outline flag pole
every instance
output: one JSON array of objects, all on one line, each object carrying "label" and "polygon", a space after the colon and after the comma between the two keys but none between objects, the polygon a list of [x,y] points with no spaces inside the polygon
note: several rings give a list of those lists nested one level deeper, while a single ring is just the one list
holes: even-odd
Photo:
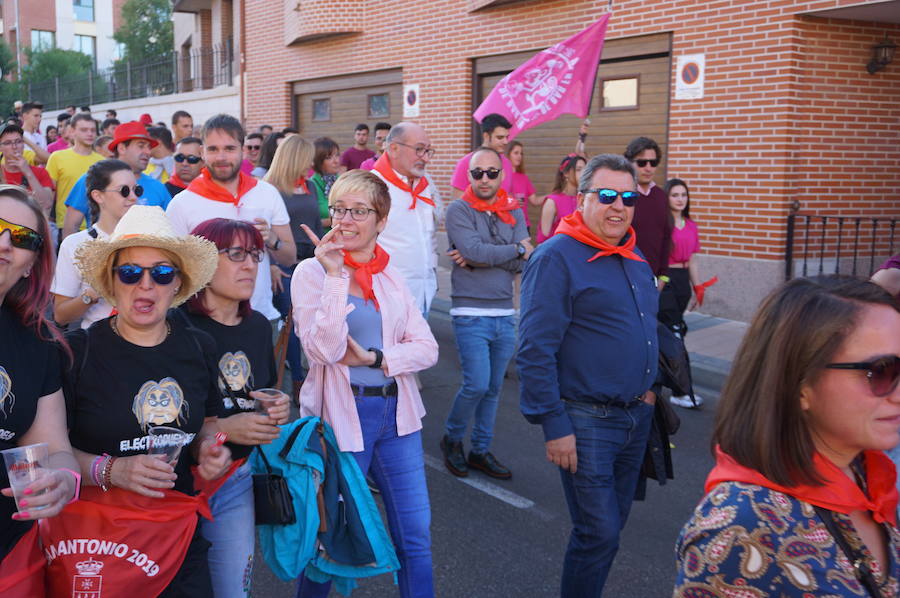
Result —
[{"label": "flag pole", "polygon": [[[595,70],[595,75],[593,84],[591,88],[591,92],[590,99],[588,105],[588,110],[587,115],[584,117],[589,119],[593,102],[593,98],[597,87],[597,77],[599,73],[600,60],[602,60],[602,54],[601,57],[598,57],[598,61]],[[612,14],[612,8],[613,0],[608,0],[608,13]]]}]

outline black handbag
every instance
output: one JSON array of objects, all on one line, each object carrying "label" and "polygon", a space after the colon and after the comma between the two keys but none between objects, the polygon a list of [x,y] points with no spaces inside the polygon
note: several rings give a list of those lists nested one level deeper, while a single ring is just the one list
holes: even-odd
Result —
[{"label": "black handbag", "polygon": [[[257,451],[261,458],[266,469],[266,473],[252,474],[255,520],[256,525],[289,525],[296,523],[296,516],[292,501],[292,497],[286,480],[283,476],[272,472],[270,465],[261,448],[257,446]],[[226,393],[235,405],[239,404],[222,372],[218,369],[218,374]]]}]

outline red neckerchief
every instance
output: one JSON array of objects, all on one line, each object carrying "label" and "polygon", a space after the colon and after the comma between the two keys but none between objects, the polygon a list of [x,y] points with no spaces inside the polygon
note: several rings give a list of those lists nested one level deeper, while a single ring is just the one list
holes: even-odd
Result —
[{"label": "red neckerchief", "polygon": [[307,182],[306,177],[301,176],[296,179],[294,186],[296,190],[296,188],[301,188],[304,194],[309,194],[309,191]]},{"label": "red neckerchief", "polygon": [[382,272],[388,264],[391,256],[376,243],[373,257],[369,262],[361,264],[354,261],[347,251],[344,255],[344,264],[355,269],[354,275],[354,279],[360,287],[363,293],[363,297],[365,301],[372,300],[376,309],[380,311],[380,307],[373,290],[372,283],[373,275]]},{"label": "red neckerchief", "polygon": [[590,262],[600,257],[611,255],[619,255],[623,258],[647,263],[646,261],[633,251],[636,245],[636,234],[633,227],[629,227],[627,241],[622,245],[614,246],[596,236],[583,221],[583,217],[581,211],[576,211],[561,220],[554,234],[565,234],[582,243],[600,250],[587,261]]},{"label": "red neckerchief", "polygon": [[232,195],[228,190],[213,180],[208,169],[205,166],[201,171],[200,175],[196,178],[188,185],[187,189],[208,199],[225,203],[230,203],[237,206],[241,197],[258,184],[256,179],[241,172],[238,176],[239,180],[237,196]]},{"label": "red neckerchief", "polygon": [[470,184],[464,192],[462,198],[474,209],[481,212],[493,212],[503,222],[511,226],[515,226],[515,219],[510,211],[521,208],[518,202],[509,197],[505,190],[499,189],[493,202],[489,202],[476,197],[472,189]]},{"label": "red neckerchief", "polygon": [[430,198],[420,195],[428,187],[428,182],[425,177],[421,177],[416,184],[414,189],[400,179],[392,167],[388,155],[385,151],[375,163],[373,170],[378,172],[389,182],[403,191],[411,194],[412,198],[412,202],[409,207],[410,211],[415,209],[417,200],[420,200],[432,206],[435,206],[434,201]]},{"label": "red neckerchief", "polygon": [[895,486],[896,472],[891,460],[880,451],[868,450],[863,453],[869,497],[831,461],[816,452],[813,457],[813,465],[825,484],[821,486],[802,485],[786,487],[774,483],[756,471],[741,465],[716,446],[716,464],[708,476],[705,485],[705,491],[709,492],[720,482],[736,482],[753,484],[781,492],[808,503],[833,511],[846,514],[856,511],[869,511],[877,523],[887,522],[896,527],[896,512],[898,501],[898,492]]},{"label": "red neckerchief", "polygon": [[168,179],[169,183],[180,188],[184,189],[188,188],[188,184],[181,179],[178,174],[175,174]]}]

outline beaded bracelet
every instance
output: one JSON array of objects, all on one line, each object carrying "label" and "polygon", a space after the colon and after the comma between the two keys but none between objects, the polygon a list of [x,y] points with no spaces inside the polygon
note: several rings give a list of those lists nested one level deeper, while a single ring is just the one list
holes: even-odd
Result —
[{"label": "beaded bracelet", "polygon": [[101,464],[105,459],[108,455],[104,454],[96,457],[92,462],[90,470],[90,476],[95,486],[101,486],[101,480],[99,476]]},{"label": "beaded bracelet", "polygon": [[111,479],[112,468],[113,464],[117,458],[112,456],[107,456],[107,460],[104,464],[101,475],[101,482],[100,487],[105,492],[109,490],[112,486]]}]

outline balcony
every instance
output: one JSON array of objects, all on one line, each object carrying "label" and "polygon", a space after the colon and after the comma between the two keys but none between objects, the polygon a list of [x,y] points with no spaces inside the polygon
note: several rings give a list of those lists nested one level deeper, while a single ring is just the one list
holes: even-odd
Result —
[{"label": "balcony", "polygon": [[284,45],[294,45],[324,39],[362,33],[365,14],[365,2],[361,0],[283,0],[284,20]]}]

